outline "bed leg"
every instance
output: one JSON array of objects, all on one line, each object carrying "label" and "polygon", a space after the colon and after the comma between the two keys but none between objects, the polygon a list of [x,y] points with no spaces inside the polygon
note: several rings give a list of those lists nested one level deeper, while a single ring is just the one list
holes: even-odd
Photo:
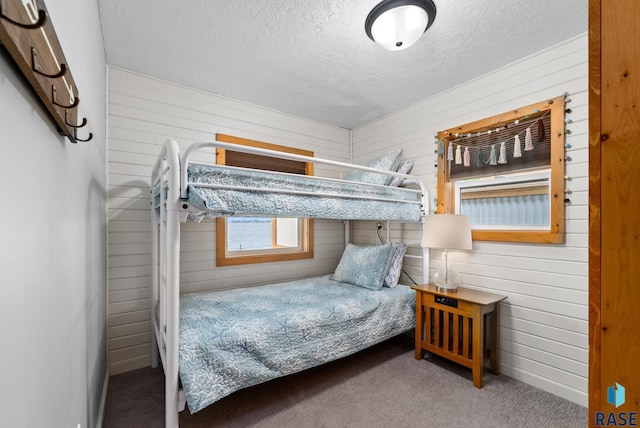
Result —
[{"label": "bed leg", "polygon": [[[157,340],[155,336],[155,330],[153,325],[151,328],[151,367],[153,368],[157,368],[159,364],[159,352],[158,347]],[[155,320],[152,321],[155,322]]]},{"label": "bed leg", "polygon": [[180,388],[178,395],[178,412],[181,412],[185,410],[186,406],[186,398],[183,390],[181,389]]},{"label": "bed leg", "polygon": [[175,393],[173,393],[165,391],[165,428],[177,428],[179,425],[179,409],[178,411],[179,404],[178,395],[177,382],[173,382],[170,376],[166,376],[165,372],[165,388],[171,388],[171,390],[175,390]]}]

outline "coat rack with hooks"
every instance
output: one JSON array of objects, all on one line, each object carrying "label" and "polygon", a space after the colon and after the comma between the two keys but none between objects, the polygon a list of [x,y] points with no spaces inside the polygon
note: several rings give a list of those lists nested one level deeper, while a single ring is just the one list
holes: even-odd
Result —
[{"label": "coat rack with hooks", "polygon": [[59,133],[74,143],[81,141],[90,141],[93,137],[92,132],[84,139],[78,137],[78,130],[86,126],[89,121],[85,118],[79,120],[78,108],[80,101],[76,85],[43,0],[0,0],[0,41],[6,48],[40,98],[55,122]]}]

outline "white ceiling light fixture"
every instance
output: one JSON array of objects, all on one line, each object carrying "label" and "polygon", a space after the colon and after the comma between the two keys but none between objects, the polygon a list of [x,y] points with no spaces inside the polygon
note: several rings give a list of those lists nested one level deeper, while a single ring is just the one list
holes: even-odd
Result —
[{"label": "white ceiling light fixture", "polygon": [[436,7],[432,0],[384,0],[371,10],[365,21],[365,29],[368,37],[386,49],[394,51],[405,49],[414,44],[432,24],[436,14]]}]

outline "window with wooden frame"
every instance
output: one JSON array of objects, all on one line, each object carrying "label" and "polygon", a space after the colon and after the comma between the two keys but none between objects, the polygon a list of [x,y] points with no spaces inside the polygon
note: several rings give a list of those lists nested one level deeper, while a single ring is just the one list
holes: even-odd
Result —
[{"label": "window with wooden frame", "polygon": [[[216,219],[216,262],[218,266],[224,266],[304,259],[313,258],[313,220],[298,218],[230,217]],[[218,164],[306,175],[314,175],[312,163],[238,152],[228,150],[216,149],[216,163]],[[314,156],[313,152],[216,133],[216,140],[236,144],[308,156]]]},{"label": "window with wooden frame", "polygon": [[542,243],[564,243],[564,226],[565,96],[561,96],[505,113],[439,132],[437,136],[438,165],[437,212],[466,214],[470,216],[473,240]]}]

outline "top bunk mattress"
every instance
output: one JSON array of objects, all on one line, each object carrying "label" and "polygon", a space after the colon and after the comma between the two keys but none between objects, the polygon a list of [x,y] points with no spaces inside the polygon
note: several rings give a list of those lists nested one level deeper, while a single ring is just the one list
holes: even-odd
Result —
[{"label": "top bunk mattress", "polygon": [[416,222],[421,221],[421,191],[413,189],[385,186],[343,180],[240,168],[227,166],[190,164],[188,168],[188,203],[202,211],[194,215],[212,217],[241,215],[254,216],[317,218],[361,220],[376,220],[383,219],[391,221]]}]

